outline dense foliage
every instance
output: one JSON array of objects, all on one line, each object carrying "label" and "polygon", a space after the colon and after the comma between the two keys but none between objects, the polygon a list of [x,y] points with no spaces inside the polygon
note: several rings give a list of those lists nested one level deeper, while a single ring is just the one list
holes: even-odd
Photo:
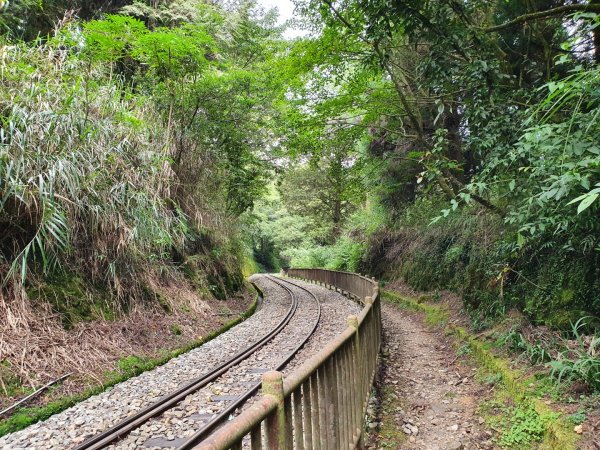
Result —
[{"label": "dense foliage", "polygon": [[[185,276],[197,289],[221,297],[240,286],[244,260],[250,260],[237,218],[250,207],[266,186],[268,170],[263,151],[271,138],[270,123],[277,115],[274,105],[283,93],[274,75],[272,61],[284,46],[273,13],[266,13],[251,2],[221,6],[195,2],[152,6],[135,3],[108,15],[98,8],[95,20],[81,21],[68,14],[51,33],[30,41],[23,40],[49,30],[25,16],[6,35],[1,48],[2,58],[0,97],[0,273],[8,299],[41,284],[56,283],[77,277],[89,280],[88,286],[104,292],[113,305],[128,309],[134,300],[153,296],[151,285],[162,278]],[[26,3],[10,4],[1,19],[7,27]],[[70,6],[65,4],[56,10],[66,11]]]},{"label": "dense foliage", "polygon": [[[451,0],[389,2],[382,0],[299,0],[295,2],[313,36],[294,44],[289,59],[290,101],[285,112],[285,150],[298,164],[307,166],[284,175],[282,199],[297,198],[285,211],[318,221],[310,229],[336,229],[336,233],[322,233],[319,239],[289,242],[280,252],[285,263],[367,271],[384,278],[400,276],[418,289],[453,289],[461,293],[475,322],[484,325],[513,307],[521,308],[532,320],[568,329],[579,317],[600,315],[600,113],[598,71],[600,56],[600,3],[593,1],[567,2],[544,0],[529,2],[482,0],[459,2]],[[360,185],[338,221],[332,219],[333,210],[311,193],[308,184],[324,193],[335,185],[321,186],[308,168],[316,164],[323,171],[337,151],[345,153],[345,182]],[[283,233],[264,229],[263,238]]]},{"label": "dense foliage", "polygon": [[600,72],[600,5],[599,1],[409,0],[295,0],[299,20],[308,35],[290,42],[283,39],[273,12],[264,13],[253,1],[193,1],[80,3],[51,0],[39,12],[39,3],[24,0],[2,5],[2,57],[0,177],[0,260],[5,290],[67,274],[80,274],[122,298],[144,295],[147,277],[177,272],[221,295],[239,282],[239,270],[250,243],[255,260],[268,270],[287,265],[312,265],[368,272],[386,278],[400,276],[417,288],[458,290],[474,320],[481,326],[515,306],[535,321],[565,327],[583,316],[600,314]]}]

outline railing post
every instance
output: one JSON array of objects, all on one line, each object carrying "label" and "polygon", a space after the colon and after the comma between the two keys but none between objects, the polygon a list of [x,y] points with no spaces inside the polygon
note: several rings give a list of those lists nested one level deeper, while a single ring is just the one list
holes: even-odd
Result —
[{"label": "railing post", "polygon": [[349,349],[350,353],[349,357],[350,361],[350,373],[351,377],[350,384],[351,401],[348,403],[351,411],[351,417],[350,432],[351,440],[354,440],[355,436],[359,437],[361,434],[362,421],[360,412],[362,400],[362,393],[360,393],[360,372],[361,364],[359,352],[358,319],[357,315],[351,315],[347,317],[347,325],[355,329],[355,337]]},{"label": "railing post", "polygon": [[286,423],[284,405],[283,376],[281,372],[275,371],[269,371],[262,375],[262,391],[264,395],[273,397],[277,402],[277,408],[274,413],[269,416],[265,422],[266,427],[267,447],[273,450],[284,450],[286,447]]}]

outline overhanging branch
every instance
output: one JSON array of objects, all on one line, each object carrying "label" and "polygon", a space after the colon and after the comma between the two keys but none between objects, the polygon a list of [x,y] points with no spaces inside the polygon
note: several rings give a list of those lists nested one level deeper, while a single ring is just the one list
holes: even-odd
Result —
[{"label": "overhanging branch", "polygon": [[562,15],[573,12],[589,12],[600,13],[600,5],[596,4],[576,4],[572,5],[568,5],[562,6],[548,10],[530,13],[519,16],[514,19],[499,25],[491,27],[483,28],[483,31],[487,33],[500,31],[518,24],[529,21],[540,20]]}]

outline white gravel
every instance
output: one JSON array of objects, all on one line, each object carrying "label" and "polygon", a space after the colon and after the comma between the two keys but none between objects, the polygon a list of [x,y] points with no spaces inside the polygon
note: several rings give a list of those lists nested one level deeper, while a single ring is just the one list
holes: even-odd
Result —
[{"label": "white gravel", "polygon": [[[211,368],[223,362],[276,326],[285,315],[290,305],[290,298],[285,290],[262,275],[251,278],[265,293],[265,300],[252,317],[202,346],[172,360],[162,366],[119,384],[64,411],[26,429],[0,438],[0,448],[8,450],[35,449],[54,450],[71,448],[93,435],[106,429],[189,381],[200,376]],[[247,390],[250,384],[259,381],[262,372],[275,368],[309,331],[314,321],[316,306],[314,300],[300,289],[290,286],[301,301],[295,315],[285,329],[264,347],[216,380],[187,398],[177,406],[133,431],[121,441],[107,448],[115,449],[174,448],[184,438],[192,434],[227,405],[228,396],[238,395]],[[346,328],[346,316],[360,312],[361,306],[339,294],[314,285],[291,280],[306,287],[317,295],[322,307],[321,318],[316,331],[305,346],[284,369],[284,373],[288,372],[320,349],[331,338]]]}]

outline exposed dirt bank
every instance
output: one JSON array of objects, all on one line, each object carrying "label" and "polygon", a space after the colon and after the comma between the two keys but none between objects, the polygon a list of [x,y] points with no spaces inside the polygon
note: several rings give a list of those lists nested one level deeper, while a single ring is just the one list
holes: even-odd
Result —
[{"label": "exposed dirt bank", "polygon": [[0,411],[38,387],[67,373],[72,373],[69,378],[25,406],[43,406],[57,399],[83,392],[106,381],[108,375],[131,371],[132,366],[149,359],[162,357],[173,350],[185,347],[213,332],[246,310],[255,297],[255,291],[249,290],[225,301],[201,299],[194,291],[173,285],[160,287],[162,296],[169,299],[168,312],[157,305],[138,306],[127,315],[115,320],[96,320],[78,323],[70,330],[64,329],[57,315],[31,308],[16,308],[21,314],[11,314],[10,304],[4,303],[0,311]]}]

